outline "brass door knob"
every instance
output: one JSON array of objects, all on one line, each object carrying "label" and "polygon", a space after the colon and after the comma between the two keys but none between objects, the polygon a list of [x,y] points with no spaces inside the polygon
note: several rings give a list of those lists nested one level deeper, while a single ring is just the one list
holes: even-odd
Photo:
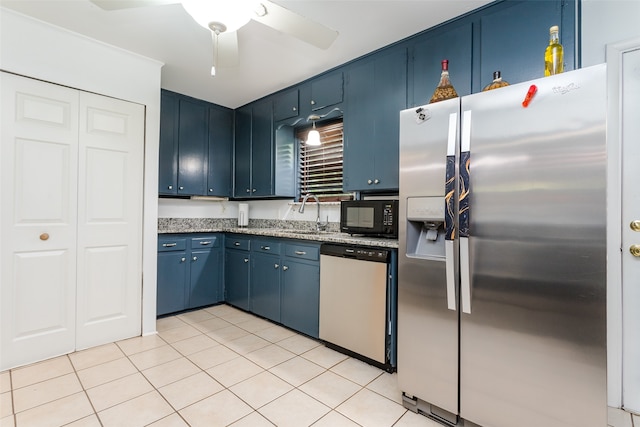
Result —
[{"label": "brass door knob", "polygon": [[640,220],[635,220],[630,223],[630,227],[633,231],[640,232]]},{"label": "brass door knob", "polygon": [[635,257],[640,257],[640,245],[631,245],[629,249],[631,254]]},{"label": "brass door knob", "polygon": [[49,235],[48,233],[43,233],[39,236],[40,240],[44,241],[48,240],[50,236]]}]

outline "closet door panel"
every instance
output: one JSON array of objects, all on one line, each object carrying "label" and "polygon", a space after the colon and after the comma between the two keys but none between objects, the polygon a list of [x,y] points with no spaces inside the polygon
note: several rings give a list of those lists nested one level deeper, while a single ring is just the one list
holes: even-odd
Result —
[{"label": "closet door panel", "polygon": [[142,230],[144,123],[144,106],[88,93],[80,93],[80,103],[78,233],[77,349],[84,348],[126,338],[140,334],[142,252],[141,248]]},{"label": "closet door panel", "polygon": [[78,92],[68,88],[52,85],[0,71],[2,121],[0,135],[0,263],[0,370],[73,351],[75,347],[77,181],[78,125]]}]

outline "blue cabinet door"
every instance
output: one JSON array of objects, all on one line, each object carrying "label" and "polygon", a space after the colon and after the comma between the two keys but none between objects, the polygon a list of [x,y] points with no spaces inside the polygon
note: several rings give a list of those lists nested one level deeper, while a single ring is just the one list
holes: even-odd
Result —
[{"label": "blue cabinet door", "polygon": [[195,308],[214,304],[221,301],[220,289],[220,285],[222,278],[222,250],[219,248],[211,248],[213,249],[192,250],[189,258],[190,268],[190,288],[189,299],[187,308]]},{"label": "blue cabinet door", "polygon": [[250,197],[252,192],[251,183],[251,144],[252,108],[249,106],[240,108],[235,111],[235,138],[234,142],[235,146],[234,161],[235,166],[234,171],[234,195],[239,198]]},{"label": "blue cabinet door", "polygon": [[251,311],[266,318],[279,322],[280,320],[280,274],[281,270],[280,257],[272,255],[260,253],[252,253],[252,264],[250,288]]},{"label": "blue cabinet door", "polygon": [[245,310],[249,310],[249,284],[250,262],[250,256],[249,252],[245,251],[227,250],[225,256],[225,292],[226,296],[225,300],[230,304]]},{"label": "blue cabinet door", "polygon": [[479,48],[479,84],[472,89],[477,92],[492,81],[492,72],[500,70],[503,78],[510,83],[519,83],[544,76],[544,52],[549,40],[549,28],[554,25],[560,25],[560,40],[564,48],[565,71],[575,69],[575,1],[541,0],[537,1],[511,1],[502,3],[488,9],[480,15]]},{"label": "blue cabinet door", "polygon": [[369,192],[394,190],[398,188],[399,111],[406,108],[407,80],[406,73],[407,61],[406,50],[402,47],[385,54],[370,58],[354,65],[348,72],[347,95],[344,123],[344,182],[343,186],[345,191],[365,191]]},{"label": "blue cabinet door", "polygon": [[418,106],[428,104],[440,79],[441,73],[441,62],[444,58],[449,60],[450,79],[459,96],[470,95],[472,88],[472,46],[473,28],[471,22],[452,23],[431,32],[420,38],[418,42],[409,47],[411,55],[409,62],[409,106]]},{"label": "blue cabinet door", "polygon": [[180,99],[179,137],[178,158],[178,195],[206,195],[208,143],[208,112],[205,104],[187,99]]},{"label": "blue cabinet door", "polygon": [[319,321],[319,301],[320,273],[318,262],[306,262],[287,258],[283,258],[281,310],[281,321],[284,325],[318,339]]},{"label": "blue cabinet door", "polygon": [[208,160],[207,194],[211,196],[219,196],[228,197],[232,196],[232,163],[233,141],[233,110],[223,108],[209,107]]},{"label": "blue cabinet door", "polygon": [[169,195],[173,195],[177,194],[177,167],[178,145],[179,113],[179,97],[170,92],[162,91],[161,96],[161,113],[160,124],[159,147],[159,171],[158,190],[159,194]]},{"label": "blue cabinet door", "polygon": [[272,103],[270,99],[253,103],[253,109],[251,147],[251,196],[269,196],[273,195],[273,168],[274,164],[273,159],[274,154],[273,139]]},{"label": "blue cabinet door", "polygon": [[162,252],[158,253],[157,277],[157,315],[162,315],[183,310],[185,309],[187,297],[186,285],[188,269],[187,256],[186,251],[177,251],[175,252]]},{"label": "blue cabinet door", "polygon": [[277,122],[281,120],[297,117],[299,114],[299,88],[295,88],[285,92],[275,95],[273,100],[274,116],[274,121]]},{"label": "blue cabinet door", "polygon": [[323,109],[343,102],[343,71],[335,71],[312,80],[310,86],[311,96],[310,103],[312,111],[318,111]]}]

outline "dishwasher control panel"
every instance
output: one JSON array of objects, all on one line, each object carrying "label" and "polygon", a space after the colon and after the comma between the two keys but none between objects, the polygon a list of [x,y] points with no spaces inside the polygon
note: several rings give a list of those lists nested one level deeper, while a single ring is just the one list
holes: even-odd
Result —
[{"label": "dishwasher control panel", "polygon": [[387,263],[390,256],[388,250],[383,249],[357,246],[348,246],[332,244],[323,244],[320,249],[320,253],[325,255],[348,258],[374,262],[380,262]]}]

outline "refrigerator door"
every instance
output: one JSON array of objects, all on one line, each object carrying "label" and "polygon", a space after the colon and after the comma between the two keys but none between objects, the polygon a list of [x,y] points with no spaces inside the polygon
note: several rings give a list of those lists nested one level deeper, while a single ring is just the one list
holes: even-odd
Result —
[{"label": "refrigerator door", "polygon": [[[457,295],[456,242],[448,239],[445,221],[445,201],[456,197],[445,197],[448,150],[454,166],[458,136],[460,100],[456,99],[402,111],[400,115],[400,163],[398,281],[398,386],[406,394],[405,406],[439,416],[455,423],[458,411],[458,324],[459,320]],[[456,173],[454,168],[449,170],[450,174]],[[451,176],[452,184],[456,176]]]},{"label": "refrigerator door", "polygon": [[[461,263],[468,263],[468,292],[462,287],[460,386],[460,415],[478,425],[497,427],[599,427],[607,425],[606,384],[605,240],[606,178],[606,67],[601,65],[467,97],[462,100],[462,146],[467,137],[470,150],[470,190],[468,251],[460,244]],[[526,109],[521,103],[532,85],[537,86],[537,91]]]}]

